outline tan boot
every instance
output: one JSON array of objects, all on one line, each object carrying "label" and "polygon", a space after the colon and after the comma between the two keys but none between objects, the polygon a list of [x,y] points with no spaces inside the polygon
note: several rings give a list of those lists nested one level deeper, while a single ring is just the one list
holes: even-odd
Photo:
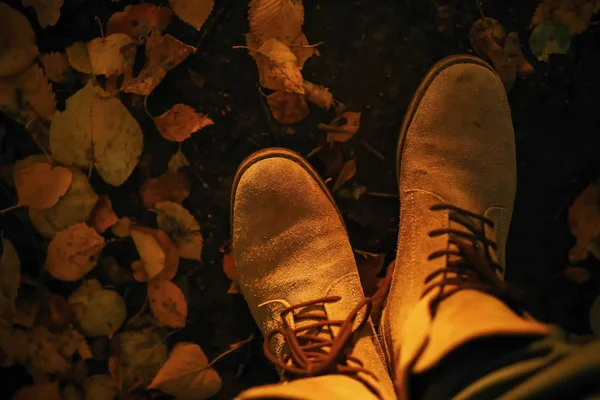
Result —
[{"label": "tan boot", "polygon": [[312,399],[328,397],[332,399],[350,397],[357,399],[393,398],[394,392],[381,349],[369,317],[370,300],[365,300],[353,255],[343,221],[327,188],[309,164],[296,154],[283,149],[268,149],[254,154],[242,163],[234,181],[231,206],[234,260],[241,290],[257,323],[265,338],[265,353],[278,368],[286,384],[269,385],[248,390],[240,395],[241,399],[260,398]]},{"label": "tan boot", "polygon": [[433,67],[421,84],[409,107],[400,135],[397,162],[401,204],[399,242],[392,284],[382,318],[381,327],[385,350],[394,373],[394,382],[399,398],[407,397],[407,379],[413,374],[429,370],[451,351],[476,338],[498,335],[543,335],[550,331],[546,326],[533,320],[520,310],[512,292],[503,281],[505,245],[513,208],[516,186],[516,168],[514,134],[509,107],[502,83],[491,67],[482,60],[469,56],[455,56],[443,60]]}]

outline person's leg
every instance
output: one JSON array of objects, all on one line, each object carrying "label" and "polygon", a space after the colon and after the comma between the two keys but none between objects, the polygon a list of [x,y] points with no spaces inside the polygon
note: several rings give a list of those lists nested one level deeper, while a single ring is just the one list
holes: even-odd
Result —
[{"label": "person's leg", "polygon": [[388,399],[394,397],[394,391],[379,343],[369,317],[370,301],[365,299],[344,223],[325,185],[306,161],[294,153],[281,149],[269,149],[254,154],[242,163],[234,180],[231,205],[234,259],[240,287],[252,313],[265,338],[265,352],[281,373],[283,383],[253,388],[240,394],[239,399],[277,398],[286,399]]}]

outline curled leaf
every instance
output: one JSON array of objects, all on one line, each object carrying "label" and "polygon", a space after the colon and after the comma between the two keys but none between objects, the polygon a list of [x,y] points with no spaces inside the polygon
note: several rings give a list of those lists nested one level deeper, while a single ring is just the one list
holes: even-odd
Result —
[{"label": "curled leaf", "polygon": [[267,102],[268,104],[274,119],[280,123],[285,124],[293,124],[301,121],[309,115],[309,110],[307,104],[303,95],[297,93],[280,91],[276,91],[267,96]]},{"label": "curled leaf", "polygon": [[160,116],[153,118],[158,130],[165,139],[176,142],[181,142],[191,137],[191,134],[209,125],[215,124],[214,122],[204,114],[198,113],[191,107],[183,104],[177,104]]},{"label": "curled leaf", "polygon": [[151,310],[161,324],[176,328],[180,328],[185,327],[188,308],[186,299],[180,288],[172,282],[164,279],[157,279],[148,283],[148,297]]},{"label": "curled leaf", "polygon": [[175,14],[184,22],[192,26],[199,31],[208,18],[214,6],[214,0],[170,0],[170,4]]},{"label": "curled leaf", "polygon": [[327,110],[332,107],[333,101],[333,97],[327,88],[319,85],[313,84],[305,80],[303,84],[305,91],[305,96],[306,100],[318,106]]},{"label": "curled leaf", "polygon": [[125,320],[126,316],[126,307],[123,298],[116,292],[112,290],[103,289],[100,283],[95,279],[85,281],[77,290],[71,294],[68,300],[74,312],[76,321],[79,328],[84,335],[92,337],[107,335],[110,337],[119,329]]},{"label": "curled leaf", "polygon": [[182,172],[173,173],[173,172],[168,171],[158,177],[147,179],[143,184],[140,190],[140,193],[144,207],[152,209],[157,202],[166,201],[173,201],[177,203],[180,203],[188,197],[190,193],[190,189],[189,182],[186,177]]},{"label": "curled leaf", "polygon": [[126,6],[123,11],[112,14],[107,23],[107,34],[110,35],[114,33],[122,33],[127,35],[134,39],[138,40],[147,36],[152,32],[163,32],[170,23],[172,16],[171,10],[167,7],[159,7],[149,3],[138,4]]},{"label": "curled leaf", "polygon": [[183,258],[201,261],[201,257],[203,241],[199,225],[193,216],[179,204],[167,201],[156,203],[155,208],[157,212],[157,223],[160,229],[167,233],[175,242],[179,251],[179,255]]},{"label": "curled leaf", "polygon": [[0,51],[0,77],[7,77],[18,73],[26,69],[32,65],[38,53],[35,34],[28,20],[18,11],[11,7],[3,1],[0,5],[0,37],[0,43],[2,43],[2,51]]},{"label": "curled leaf", "polygon": [[40,162],[19,170],[15,174],[14,180],[20,205],[27,206],[37,209],[46,209],[55,205],[58,201],[67,191],[70,186],[72,179],[72,174],[70,170],[61,166],[53,167],[47,163]]}]

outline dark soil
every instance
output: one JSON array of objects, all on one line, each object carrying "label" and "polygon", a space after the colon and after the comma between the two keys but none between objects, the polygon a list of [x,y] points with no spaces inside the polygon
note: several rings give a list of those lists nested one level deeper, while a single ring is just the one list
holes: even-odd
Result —
[{"label": "dark soil", "polygon": [[[533,316],[576,334],[589,334],[588,310],[594,297],[600,293],[600,276],[597,259],[586,262],[594,277],[583,286],[567,282],[559,273],[568,265],[567,253],[574,242],[567,224],[567,209],[583,188],[600,175],[600,115],[597,96],[600,89],[600,31],[596,25],[574,38],[568,56],[552,56],[547,64],[539,62],[528,50],[529,24],[537,1],[485,0],[482,8],[486,16],[498,19],[508,31],[519,31],[527,59],[535,66],[536,75],[518,80],[509,95],[516,133],[518,168],[518,192],[508,244],[508,279],[528,294]],[[273,121],[258,87],[257,68],[245,50],[233,50],[232,46],[245,44],[247,1],[218,0],[213,15],[199,34],[176,19],[167,32],[189,44],[198,45],[197,53],[178,66],[148,98],[148,110],[158,116],[177,103],[185,103],[209,115],[216,123],[183,143],[182,151],[193,164],[186,172],[193,183],[191,195],[183,204],[198,218],[205,240],[202,263],[182,262],[177,280],[188,296],[190,310],[188,327],[170,337],[171,344],[183,340],[199,343],[210,359],[228,349],[230,345],[257,331],[242,296],[225,294],[230,283],[222,271],[220,248],[229,237],[229,200],[232,178],[239,163],[252,152],[270,146],[286,147],[306,155],[321,143],[323,134],[315,128],[318,123],[331,121],[331,114],[312,108],[310,117],[295,126],[282,126]],[[467,32],[480,15],[475,0],[458,0],[452,29],[442,34],[435,27],[435,6],[425,1],[390,1],[378,0],[306,1],[305,33],[312,43],[322,41],[321,56],[310,59],[303,70],[306,79],[326,87],[352,111],[362,111],[361,130],[350,142],[343,144],[344,158],[356,158],[358,172],[348,185],[365,184],[370,192],[397,194],[394,156],[397,136],[405,110],[422,76],[436,61],[448,55],[471,51]],[[379,197],[366,194],[358,200],[338,198],[340,208],[346,219],[353,248],[395,256],[398,226],[398,197]],[[7,2],[27,15],[36,30],[41,52],[62,50],[67,44],[100,36],[95,16],[102,21],[131,1],[112,3],[108,1],[66,0],[58,26],[43,30],[38,27],[33,9],[24,10],[18,1]],[[258,339],[215,364],[223,379],[223,389],[217,398],[229,399],[248,386],[277,381],[277,376],[262,355],[262,342]],[[45,251],[44,241],[29,227],[22,211],[0,215],[0,229],[16,246],[26,270],[37,272]],[[168,159],[177,149],[177,144],[162,140],[137,98],[122,96],[145,132],[145,163],[153,177],[165,171]],[[138,191],[144,174],[143,167],[119,188],[111,188],[94,174],[91,181],[98,193],[108,193],[118,215],[135,217],[140,223],[153,224],[152,215],[141,207]],[[0,114],[0,127],[6,127],[6,134],[0,144],[1,163],[6,165],[37,151],[25,130]],[[125,267],[136,257],[132,244],[112,244],[106,248]],[[128,305],[134,313],[143,302],[143,285],[129,288]],[[15,204],[14,190],[2,185],[0,209]],[[48,288],[67,294],[73,287],[46,279]],[[79,87],[56,88],[61,103]],[[191,82],[190,70],[204,77],[203,89]],[[326,176],[325,165],[316,156],[310,161]],[[369,146],[382,153],[386,160],[375,157]]]}]

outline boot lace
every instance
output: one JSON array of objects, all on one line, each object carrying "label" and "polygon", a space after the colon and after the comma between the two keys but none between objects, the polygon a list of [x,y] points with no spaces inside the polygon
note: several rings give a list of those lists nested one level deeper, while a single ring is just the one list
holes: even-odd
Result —
[{"label": "boot lace", "polygon": [[[287,379],[294,379],[318,376],[335,373],[354,376],[361,372],[372,376],[377,379],[373,373],[364,368],[362,361],[356,357],[349,354],[353,345],[352,340],[355,332],[360,330],[366,323],[369,317],[372,306],[371,298],[367,298],[360,302],[349,314],[345,320],[329,320],[324,308],[324,304],[338,301],[342,298],[338,296],[329,296],[301,303],[284,309],[280,314],[283,323],[282,327],[272,331],[265,337],[264,348],[267,358],[282,369]],[[281,334],[284,339],[284,345],[288,347],[282,354],[281,358],[271,352],[269,345],[271,338],[277,334]],[[291,328],[286,318],[290,314],[297,325],[303,321],[315,321],[297,328]],[[365,317],[354,330],[353,325],[362,307],[366,307]],[[332,327],[339,327],[337,334],[333,334]]]}]

